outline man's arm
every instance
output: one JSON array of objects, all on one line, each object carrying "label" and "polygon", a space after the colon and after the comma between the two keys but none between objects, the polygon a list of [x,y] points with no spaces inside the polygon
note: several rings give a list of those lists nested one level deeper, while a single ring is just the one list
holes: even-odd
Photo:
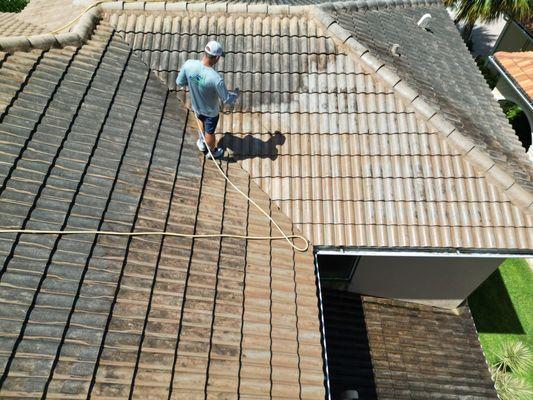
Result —
[{"label": "man's arm", "polygon": [[236,102],[238,95],[238,90],[234,92],[228,90],[225,84],[223,79],[220,79],[217,84],[216,87],[217,92],[220,99],[224,104],[228,104],[232,105]]},{"label": "man's arm", "polygon": [[176,80],[176,83],[178,87],[186,87],[188,84],[187,77],[185,71],[187,63],[188,62],[185,62],[179,72],[178,76]]}]

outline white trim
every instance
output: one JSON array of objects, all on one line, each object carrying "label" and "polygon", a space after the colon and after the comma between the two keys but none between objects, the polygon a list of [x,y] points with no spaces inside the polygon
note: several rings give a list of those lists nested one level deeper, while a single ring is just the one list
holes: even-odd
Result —
[{"label": "white trim", "polygon": [[385,250],[382,251],[378,250],[356,249],[352,250],[339,248],[339,249],[316,250],[316,255],[336,255],[359,256],[385,256],[408,257],[430,257],[471,258],[499,258],[503,259],[510,258],[533,258],[533,253],[525,254],[493,253],[483,253],[479,252],[473,253],[470,252],[464,253],[457,250],[455,252],[433,251],[408,251],[398,250],[399,251]]},{"label": "white trim", "polygon": [[317,257],[316,252],[314,255],[314,263],[316,274],[317,283],[318,291],[318,296],[320,312],[320,316],[322,331],[322,342],[324,350],[324,362],[326,378],[326,383],[327,391],[326,396],[327,400],[331,400],[331,390],[329,374],[328,360],[327,351],[326,336],[325,327],[324,314],[320,276]]}]

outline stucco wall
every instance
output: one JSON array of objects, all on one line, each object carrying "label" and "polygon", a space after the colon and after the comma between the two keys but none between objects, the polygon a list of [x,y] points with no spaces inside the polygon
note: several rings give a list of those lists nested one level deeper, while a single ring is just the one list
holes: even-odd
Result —
[{"label": "stucco wall", "polygon": [[502,263],[504,259],[488,258],[429,257],[396,257],[364,256],[360,261],[348,289],[357,293],[408,301],[451,309],[455,308],[491,274]]},{"label": "stucco wall", "polygon": [[504,51],[508,52],[517,51],[528,51],[533,50],[533,41],[517,24],[512,21],[509,21],[504,29],[501,34],[492,51],[492,55],[493,54],[498,51]]}]

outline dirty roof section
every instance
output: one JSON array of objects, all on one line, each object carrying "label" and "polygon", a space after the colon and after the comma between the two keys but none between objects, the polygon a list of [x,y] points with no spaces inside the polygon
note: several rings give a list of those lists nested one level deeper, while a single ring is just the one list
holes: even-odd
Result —
[{"label": "dirty roof section", "polygon": [[457,247],[487,249],[530,249],[533,245],[533,218],[518,208],[425,120],[371,72],[336,45],[322,25],[307,14],[261,16],[243,13],[219,14],[142,12],[108,10],[105,17],[171,90],[176,90],[175,79],[180,68],[187,58],[199,58],[206,42],[215,38],[223,43],[227,55],[217,68],[223,75],[229,87],[240,87],[242,96],[234,111],[224,113],[219,124],[219,138],[241,165],[292,221],[316,245],[388,247]]},{"label": "dirty roof section", "polygon": [[[416,1],[412,6],[410,1],[392,1],[387,4],[371,5],[361,2],[323,6],[345,29],[353,33],[355,39],[362,43],[377,57],[395,68],[399,76],[411,85],[425,101],[444,113],[448,121],[461,131],[467,135],[523,187],[533,192],[533,170],[532,165],[519,141],[489,89],[446,10],[439,1]],[[426,12],[432,16],[428,29],[419,28],[416,23]],[[399,56],[392,55],[391,48],[395,44],[399,45],[398,50]]]},{"label": "dirty roof section", "polygon": [[45,33],[45,30],[41,27],[25,21],[26,20],[19,18],[19,13],[0,13],[0,36],[30,35],[33,35]]},{"label": "dirty roof section", "polygon": [[26,80],[37,61],[44,53],[40,50],[34,50],[27,52],[22,52],[14,54],[11,54],[0,52],[0,67],[2,72],[0,75],[0,113],[3,113],[13,100],[13,99],[20,87],[24,85]]},{"label": "dirty roof section", "polygon": [[[0,237],[0,397],[126,397],[130,394],[144,398],[170,396],[191,399],[206,397],[324,398],[321,344],[312,253],[296,254],[284,242],[180,238],[7,234]],[[4,228],[109,230],[118,232],[168,230],[185,233],[219,233],[271,235],[273,227],[217,174],[214,166],[197,155],[195,125],[189,113],[108,25],[102,23],[85,46],[49,50],[35,61],[24,86],[19,87],[10,106],[1,114],[0,211]],[[227,159],[220,163],[231,179],[259,202],[290,233],[292,224],[238,165]],[[17,52],[6,61],[18,63]]]},{"label": "dirty roof section", "polygon": [[508,75],[529,99],[529,101],[533,103],[533,51],[527,52],[497,52],[494,56],[498,63],[504,68]]},{"label": "dirty roof section", "polygon": [[476,330],[468,306],[462,306],[456,312],[394,300],[389,300],[329,289],[324,289],[323,293],[325,326],[330,379],[333,398],[339,398],[344,390],[357,390],[361,399],[467,398],[498,399],[479,343]]}]

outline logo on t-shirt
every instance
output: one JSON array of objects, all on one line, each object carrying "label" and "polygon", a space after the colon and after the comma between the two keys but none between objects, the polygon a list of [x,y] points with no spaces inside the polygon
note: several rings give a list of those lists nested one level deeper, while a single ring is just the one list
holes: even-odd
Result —
[{"label": "logo on t-shirt", "polygon": [[189,81],[197,86],[205,86],[205,76],[203,76],[199,74],[194,74],[196,75],[192,75],[189,77]]}]

